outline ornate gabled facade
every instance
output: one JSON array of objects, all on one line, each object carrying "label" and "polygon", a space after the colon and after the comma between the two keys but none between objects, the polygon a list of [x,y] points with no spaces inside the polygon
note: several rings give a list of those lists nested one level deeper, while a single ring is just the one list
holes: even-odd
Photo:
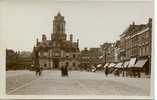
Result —
[{"label": "ornate gabled facade", "polygon": [[65,66],[65,64],[68,64],[69,69],[77,69],[79,64],[78,58],[79,50],[79,40],[76,41],[78,42],[73,42],[73,36],[74,35],[70,34],[70,38],[71,39],[67,40],[67,34],[65,32],[65,25],[66,23],[64,19],[64,16],[61,15],[60,12],[54,17],[53,24],[53,33],[51,35],[51,40],[47,40],[47,38],[45,34],[42,35],[42,41],[39,42],[37,38],[36,45],[33,50],[34,52],[34,63],[37,67],[38,66],[48,69],[56,69],[62,67],[60,66]]}]

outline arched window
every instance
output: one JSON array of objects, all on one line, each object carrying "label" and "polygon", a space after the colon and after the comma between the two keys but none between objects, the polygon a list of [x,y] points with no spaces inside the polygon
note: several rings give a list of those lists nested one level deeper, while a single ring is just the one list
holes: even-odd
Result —
[{"label": "arched window", "polygon": [[47,64],[44,64],[44,67],[47,67]]},{"label": "arched window", "polygon": [[69,62],[66,62],[66,66],[70,65],[69,64]]},{"label": "arched window", "polygon": [[41,54],[42,53],[38,52],[38,56],[41,56]]},{"label": "arched window", "polygon": [[61,31],[60,30],[60,25],[57,25],[57,32]]},{"label": "arched window", "polygon": [[77,66],[76,65],[75,61],[74,63],[73,61],[73,67]]},{"label": "arched window", "polygon": [[66,53],[66,58],[69,58],[69,53]]}]

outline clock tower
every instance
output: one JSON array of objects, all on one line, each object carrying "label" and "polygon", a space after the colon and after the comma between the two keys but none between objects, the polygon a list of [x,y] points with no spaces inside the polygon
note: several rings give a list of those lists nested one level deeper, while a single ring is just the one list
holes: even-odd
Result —
[{"label": "clock tower", "polygon": [[67,66],[68,64],[69,69],[78,68],[79,62],[78,58],[79,56],[79,50],[78,41],[76,42],[73,41],[73,36],[71,33],[69,39],[67,39],[67,35],[65,30],[65,26],[66,22],[65,23],[64,15],[63,17],[59,11],[57,15],[53,17],[53,29],[51,35],[51,40],[47,39],[45,34],[42,35],[42,39],[39,43],[38,38],[37,41],[36,46],[34,48],[34,53],[36,56],[34,61],[36,65],[37,65],[46,69],[58,69],[63,66]]},{"label": "clock tower", "polygon": [[54,17],[53,24],[53,33],[51,37],[51,40],[66,40],[65,27],[65,23],[66,23],[64,19],[64,15],[63,17],[59,11],[57,15],[57,16]]}]

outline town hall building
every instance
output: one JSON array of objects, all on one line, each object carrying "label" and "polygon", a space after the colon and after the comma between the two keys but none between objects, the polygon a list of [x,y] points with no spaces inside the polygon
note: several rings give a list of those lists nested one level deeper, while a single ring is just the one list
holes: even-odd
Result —
[{"label": "town hall building", "polygon": [[68,68],[71,69],[78,69],[79,63],[78,56],[80,51],[79,50],[79,42],[78,38],[76,42],[73,41],[73,35],[71,34],[69,35],[70,39],[67,39],[67,35],[65,31],[65,27],[66,23],[64,19],[64,15],[63,17],[59,11],[57,15],[58,16],[54,16],[53,25],[53,33],[51,34],[51,38],[49,41],[44,33],[42,36],[42,40],[40,42],[37,38],[36,44],[33,49],[34,59],[34,65],[41,67],[43,67],[45,69],[58,69],[63,66],[68,65]]}]

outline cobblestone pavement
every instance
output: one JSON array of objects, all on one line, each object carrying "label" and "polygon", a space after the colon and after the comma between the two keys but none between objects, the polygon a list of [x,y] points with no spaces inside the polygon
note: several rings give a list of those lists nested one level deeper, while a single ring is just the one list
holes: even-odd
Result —
[{"label": "cobblestone pavement", "polygon": [[36,74],[32,71],[9,71],[7,72],[6,85],[6,90],[7,94],[16,95],[66,95],[115,95],[120,96],[118,95],[131,96],[149,96],[150,90],[150,79],[148,78],[130,78],[116,77],[116,78],[111,75],[110,76],[106,78],[104,74],[102,73],[95,73],[82,71],[70,71],[69,73],[69,77],[61,77],[61,75],[60,71],[55,71],[51,70],[53,71],[43,71],[43,73],[41,77],[37,76],[34,75]]}]

